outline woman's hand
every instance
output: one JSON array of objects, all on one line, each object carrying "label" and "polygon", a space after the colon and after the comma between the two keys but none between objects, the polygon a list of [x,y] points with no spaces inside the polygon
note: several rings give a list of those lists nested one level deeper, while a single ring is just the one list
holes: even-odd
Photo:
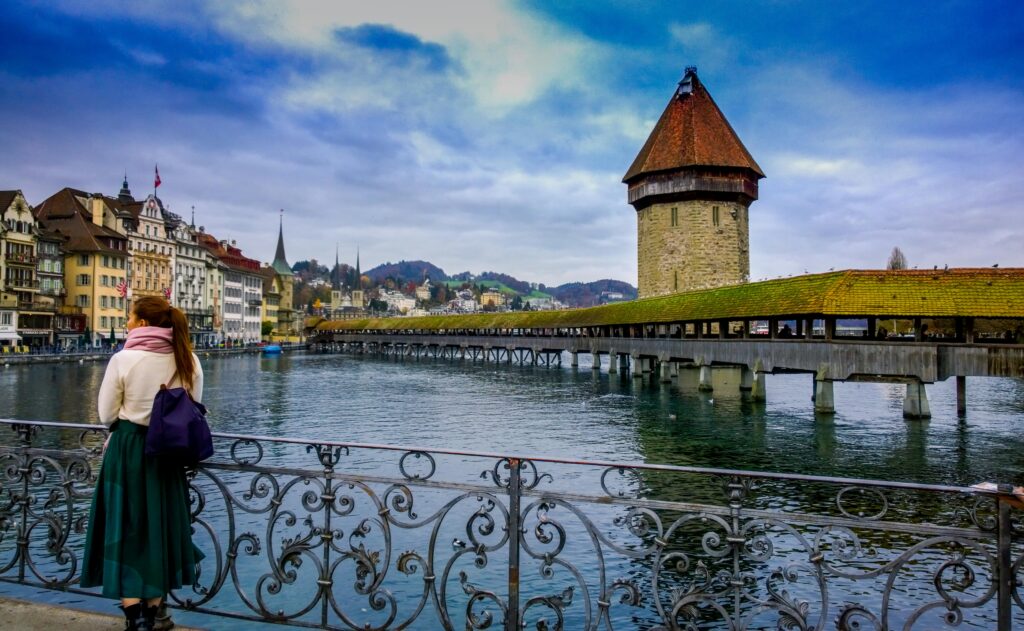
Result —
[{"label": "woman's hand", "polygon": [[102,449],[101,454],[105,454],[106,451],[110,441],[112,437],[112,434],[108,433],[108,435],[106,439],[103,444],[103,448]]}]

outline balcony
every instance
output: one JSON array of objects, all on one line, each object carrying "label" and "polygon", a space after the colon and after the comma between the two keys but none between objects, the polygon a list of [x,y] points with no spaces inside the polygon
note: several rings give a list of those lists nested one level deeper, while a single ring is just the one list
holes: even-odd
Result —
[{"label": "balcony", "polygon": [[32,279],[8,278],[5,282],[5,287],[9,290],[30,290],[28,291],[38,290],[39,286],[38,280]]},{"label": "balcony", "polygon": [[258,307],[262,305],[262,300],[257,298],[249,298],[246,303],[250,306],[254,306]]},{"label": "balcony", "polygon": [[7,253],[5,257],[5,262],[9,265],[27,267],[35,267],[38,259],[35,255],[29,254],[17,254]]},{"label": "balcony", "polygon": [[20,301],[18,304],[18,308],[19,312],[31,312],[54,313],[58,310],[55,304],[35,301]]}]

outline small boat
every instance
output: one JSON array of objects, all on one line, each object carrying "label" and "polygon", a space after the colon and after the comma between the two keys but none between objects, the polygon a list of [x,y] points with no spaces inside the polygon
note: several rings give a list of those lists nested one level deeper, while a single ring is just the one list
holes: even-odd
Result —
[{"label": "small boat", "polygon": [[280,354],[282,351],[281,345],[273,344],[271,345],[267,345],[262,348],[262,353],[265,355],[275,355]]}]

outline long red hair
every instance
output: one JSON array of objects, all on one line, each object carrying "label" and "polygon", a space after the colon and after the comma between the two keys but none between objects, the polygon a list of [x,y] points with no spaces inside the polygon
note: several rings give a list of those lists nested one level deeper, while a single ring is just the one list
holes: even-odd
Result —
[{"label": "long red hair", "polygon": [[173,329],[172,338],[173,352],[177,373],[182,384],[191,392],[196,371],[193,359],[192,349],[187,318],[182,311],[174,307],[164,298],[155,296],[147,296],[136,300],[133,309],[137,320],[145,320],[149,326],[154,326]]}]

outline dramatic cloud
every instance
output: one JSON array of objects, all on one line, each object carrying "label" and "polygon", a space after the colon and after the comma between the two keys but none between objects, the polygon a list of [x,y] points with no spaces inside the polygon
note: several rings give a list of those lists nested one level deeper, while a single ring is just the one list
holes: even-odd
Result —
[{"label": "dramatic cloud", "polygon": [[768,176],[752,209],[752,277],[770,277],[836,268],[882,266],[894,244],[902,247],[913,265],[1024,265],[1019,158],[1024,147],[1019,121],[1024,113],[1019,9],[1003,4],[1007,19],[991,23],[992,10],[954,2],[947,16],[897,9],[887,19],[853,6],[826,10],[814,3],[751,5],[740,17],[725,4],[684,12],[674,3],[651,3],[623,9],[614,3],[406,2],[341,3],[293,0],[241,3],[213,0],[122,2],[10,3],[7,36],[0,44],[0,110],[6,150],[0,160],[1,188],[22,188],[33,204],[65,185],[114,194],[126,169],[135,194],[149,192],[153,163],[160,163],[165,201],[223,238],[236,239],[251,257],[272,258],[278,209],[283,207],[289,258],[332,260],[336,242],[348,262],[359,245],[364,267],[400,259],[427,259],[451,272],[497,270],[546,284],[608,277],[636,281],[635,220],[620,179],[652,128],[686,65],[696,64],[717,102]]}]

